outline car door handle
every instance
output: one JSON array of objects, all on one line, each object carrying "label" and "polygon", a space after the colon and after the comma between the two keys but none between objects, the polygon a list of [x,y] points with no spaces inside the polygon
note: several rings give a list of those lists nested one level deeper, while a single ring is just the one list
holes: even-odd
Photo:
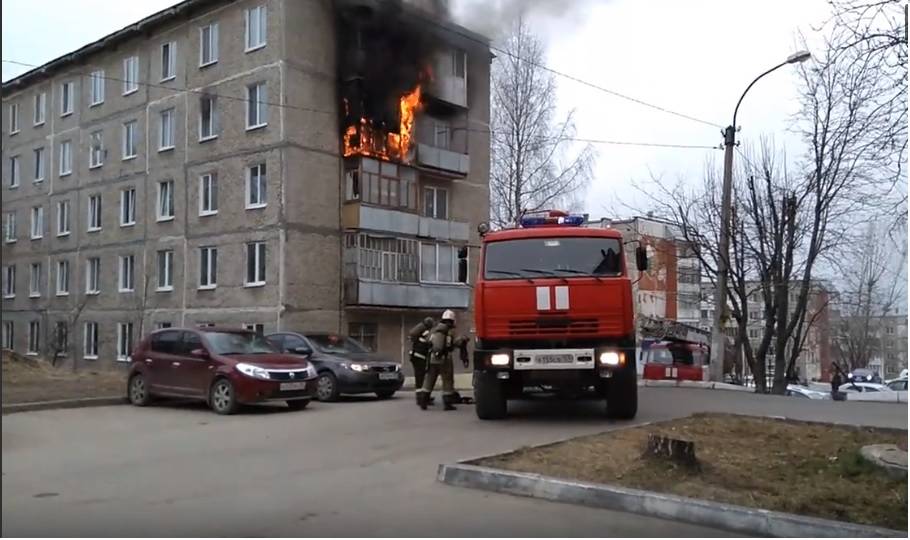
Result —
[{"label": "car door handle", "polygon": [[178,367],[180,366],[180,362],[174,361],[173,363],[172,361],[172,366],[177,367]]}]

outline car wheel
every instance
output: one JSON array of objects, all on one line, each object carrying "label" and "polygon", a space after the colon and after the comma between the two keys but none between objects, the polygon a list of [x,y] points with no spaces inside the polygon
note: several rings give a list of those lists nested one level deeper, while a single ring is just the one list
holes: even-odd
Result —
[{"label": "car wheel", "polygon": [[487,373],[475,372],[474,385],[475,412],[478,418],[484,420],[489,420],[502,419],[506,417],[508,411],[507,400],[503,385],[496,377],[494,373]]},{"label": "car wheel", "polygon": [[331,372],[326,371],[319,374],[317,381],[317,391],[316,396],[319,401],[328,402],[336,401],[340,395],[337,379]]},{"label": "car wheel", "polygon": [[637,379],[634,365],[629,365],[624,369],[617,371],[607,384],[606,407],[606,414],[608,418],[625,420],[632,419],[637,415]]},{"label": "car wheel", "polygon": [[395,395],[396,391],[378,391],[380,392],[376,392],[377,397],[380,399],[389,399]]},{"label": "car wheel", "polygon": [[226,415],[233,414],[237,408],[237,402],[233,386],[229,380],[224,378],[220,378],[215,381],[210,390],[209,403],[213,411],[219,414]]},{"label": "car wheel", "polygon": [[135,374],[129,379],[128,390],[128,397],[131,404],[137,406],[147,406],[151,401],[151,396],[145,377],[141,374]]},{"label": "car wheel", "polygon": [[309,405],[310,401],[309,399],[303,399],[299,400],[290,400],[286,402],[289,409],[293,411],[297,411],[305,409]]}]

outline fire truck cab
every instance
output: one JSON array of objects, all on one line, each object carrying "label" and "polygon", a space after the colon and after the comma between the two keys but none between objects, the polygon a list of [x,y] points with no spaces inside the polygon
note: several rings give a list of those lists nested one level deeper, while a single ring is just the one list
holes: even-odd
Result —
[{"label": "fire truck cab", "polygon": [[701,381],[707,379],[707,367],[709,359],[709,348],[702,344],[682,341],[666,340],[651,344],[642,350],[643,378],[649,380],[680,380]]}]

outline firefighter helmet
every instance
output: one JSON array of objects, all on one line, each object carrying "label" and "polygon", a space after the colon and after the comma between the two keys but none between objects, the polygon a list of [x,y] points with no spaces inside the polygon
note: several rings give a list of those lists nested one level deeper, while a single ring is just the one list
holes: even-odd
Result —
[{"label": "firefighter helmet", "polygon": [[441,319],[444,321],[448,320],[449,321],[455,321],[455,313],[451,310],[446,309],[442,315]]}]

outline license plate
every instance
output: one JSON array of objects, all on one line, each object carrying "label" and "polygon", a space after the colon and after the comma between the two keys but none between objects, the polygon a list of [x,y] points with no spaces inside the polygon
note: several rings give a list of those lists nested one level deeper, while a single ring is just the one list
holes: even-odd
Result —
[{"label": "license plate", "polygon": [[541,355],[537,357],[537,363],[542,364],[561,364],[572,363],[574,359],[572,355],[566,354],[558,354],[554,355]]},{"label": "license plate", "polygon": [[304,390],[306,387],[306,382],[288,382],[286,383],[280,383],[280,390],[283,391]]},{"label": "license plate", "polygon": [[379,379],[382,380],[393,380],[398,378],[398,373],[396,372],[382,372],[384,373],[379,373]]}]

